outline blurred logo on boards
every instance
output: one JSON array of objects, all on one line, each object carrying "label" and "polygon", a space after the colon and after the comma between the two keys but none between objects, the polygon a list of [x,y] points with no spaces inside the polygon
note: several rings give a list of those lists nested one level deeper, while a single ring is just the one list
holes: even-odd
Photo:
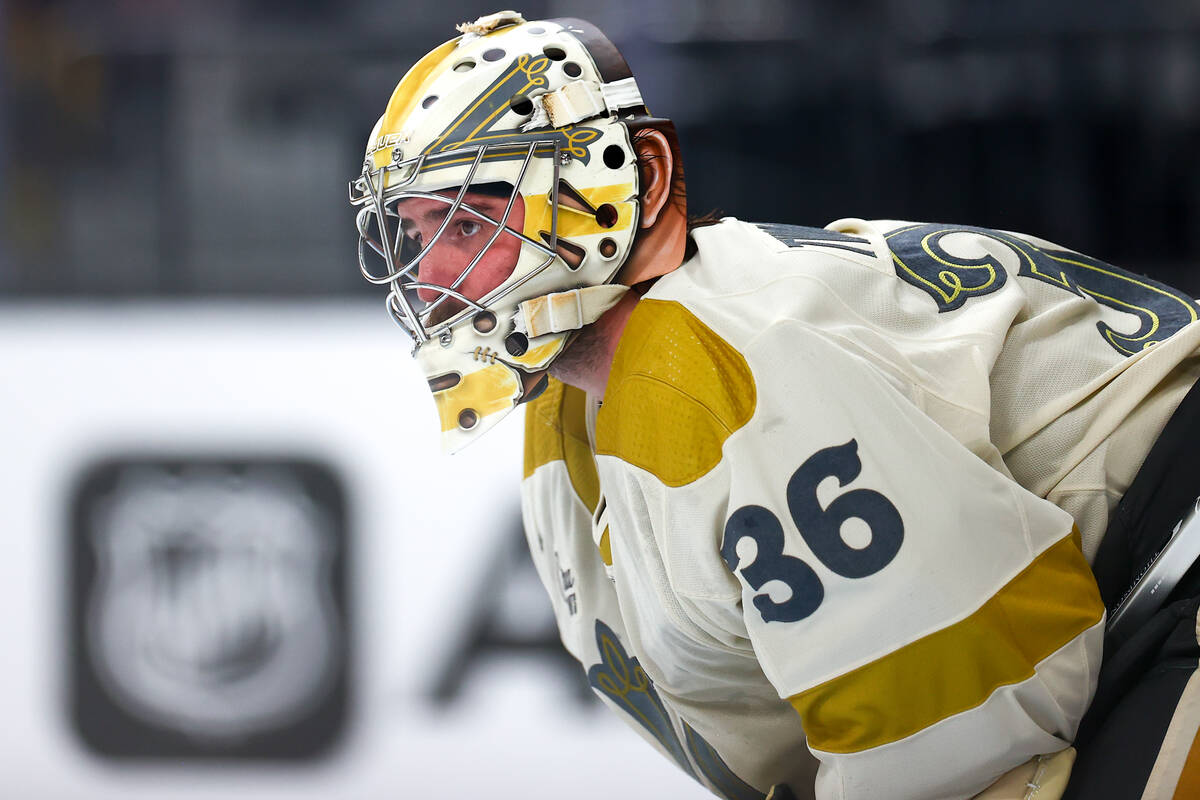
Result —
[{"label": "blurred logo on boards", "polygon": [[346,709],[348,632],[346,628],[344,508],[341,488],[327,467],[299,461],[128,460],[98,464],[85,475],[74,498],[72,544],[73,675],[72,696],[76,727],[91,749],[116,757],[163,756],[301,758],[321,752],[339,735]]}]

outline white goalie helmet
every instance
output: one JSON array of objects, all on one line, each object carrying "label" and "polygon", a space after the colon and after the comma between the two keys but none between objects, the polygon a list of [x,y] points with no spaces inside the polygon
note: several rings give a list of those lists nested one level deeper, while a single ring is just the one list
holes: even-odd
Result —
[{"label": "white goalie helmet", "polygon": [[514,12],[501,12],[458,27],[463,34],[428,53],[402,78],[369,138],[362,174],[350,183],[350,199],[357,212],[359,266],[368,281],[391,287],[385,304],[395,320],[415,341],[414,353],[433,393],[447,452],[460,449],[545,385],[544,378],[528,391],[525,387],[561,353],[571,335],[615,304],[626,288],[611,283],[630,252],[638,226],[638,170],[628,124],[647,113],[628,66],[603,34],[587,22],[568,19],[527,22]]}]

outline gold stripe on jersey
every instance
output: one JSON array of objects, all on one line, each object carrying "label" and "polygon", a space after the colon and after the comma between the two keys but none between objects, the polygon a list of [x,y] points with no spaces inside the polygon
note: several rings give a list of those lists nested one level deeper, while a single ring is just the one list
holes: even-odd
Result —
[{"label": "gold stripe on jersey", "polygon": [[1034,676],[1036,665],[1101,621],[1105,612],[1093,576],[1084,558],[1075,531],[1043,552],[968,618],[907,645],[875,661],[788,699],[798,712],[812,749],[833,753],[854,753],[901,740],[949,717],[982,705],[998,688],[1019,683]]},{"label": "gold stripe on jersey", "polygon": [[551,378],[543,394],[528,404],[526,414],[524,465],[524,475],[527,479],[542,465],[558,460],[565,461],[569,479],[577,495],[587,508],[594,512],[599,500],[600,490],[596,465],[590,449],[586,427],[586,392]]},{"label": "gold stripe on jersey", "polygon": [[720,462],[725,439],[748,422],[756,406],[756,385],[744,356],[678,302],[644,299],[637,304],[622,335],[611,370],[605,400],[597,419],[597,454],[611,455],[650,472],[671,487],[683,486],[707,474]]},{"label": "gold stripe on jersey", "polygon": [[565,384],[549,377],[547,386],[540,396],[526,404],[523,476],[527,479],[542,465],[564,459],[561,432],[561,426],[558,417]]},{"label": "gold stripe on jersey", "polygon": [[598,544],[598,548],[600,552],[602,560],[607,566],[612,566],[612,557],[611,550],[610,531],[607,525],[602,534]]},{"label": "gold stripe on jersey", "polygon": [[1200,797],[1200,733],[1197,733],[1189,748],[1184,765],[1171,800],[1186,800],[1192,798]]}]

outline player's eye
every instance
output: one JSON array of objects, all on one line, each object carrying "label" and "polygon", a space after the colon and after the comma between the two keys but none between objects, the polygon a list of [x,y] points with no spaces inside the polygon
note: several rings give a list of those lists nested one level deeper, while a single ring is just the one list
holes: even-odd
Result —
[{"label": "player's eye", "polygon": [[466,237],[471,237],[478,233],[481,228],[481,224],[479,222],[472,220],[462,220],[457,223],[458,231],[461,236]]}]

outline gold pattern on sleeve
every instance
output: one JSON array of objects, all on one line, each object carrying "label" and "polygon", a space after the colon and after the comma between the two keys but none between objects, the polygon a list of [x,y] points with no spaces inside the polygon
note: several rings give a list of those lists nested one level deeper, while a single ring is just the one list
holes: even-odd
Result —
[{"label": "gold pattern on sleeve", "polygon": [[564,461],[572,486],[580,500],[593,513],[599,501],[600,491],[598,474],[586,431],[586,392],[551,378],[545,393],[527,405],[525,434],[524,477],[529,478],[540,467],[554,461]]},{"label": "gold pattern on sleeve", "polygon": [[756,385],[748,363],[738,351],[678,302],[647,299],[639,301],[624,331],[615,356],[604,404],[597,417],[597,454],[611,455],[650,472],[668,486],[682,486],[703,477],[721,461],[723,444],[731,434],[748,423],[756,408]]},{"label": "gold pattern on sleeve", "polygon": [[982,705],[997,690],[1035,677],[1037,665],[1104,619],[1105,611],[1092,573],[1078,545],[1078,531],[1074,530],[1039,555],[971,615],[869,663],[788,698],[800,716],[811,748],[832,753],[855,753],[898,741],[948,718]]}]

